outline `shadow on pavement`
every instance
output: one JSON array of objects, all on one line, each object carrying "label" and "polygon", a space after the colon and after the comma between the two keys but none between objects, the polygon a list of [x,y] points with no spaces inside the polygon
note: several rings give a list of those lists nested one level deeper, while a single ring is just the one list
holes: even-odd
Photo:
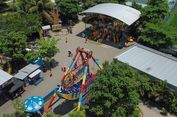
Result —
[{"label": "shadow on pavement", "polygon": [[53,112],[56,114],[65,115],[66,114],[75,108],[75,103],[78,101],[71,101],[67,100],[65,101],[61,104],[59,105],[55,108],[54,108]]},{"label": "shadow on pavement", "polygon": [[0,107],[4,104],[10,100],[10,98],[6,96],[2,95],[1,97],[0,95]]},{"label": "shadow on pavement", "polygon": [[53,68],[57,67],[59,64],[59,62],[54,59],[52,59],[50,63],[50,67]]}]

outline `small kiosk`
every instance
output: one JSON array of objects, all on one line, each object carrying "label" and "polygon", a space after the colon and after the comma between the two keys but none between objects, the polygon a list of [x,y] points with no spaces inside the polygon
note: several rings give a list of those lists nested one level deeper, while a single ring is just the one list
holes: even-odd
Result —
[{"label": "small kiosk", "polygon": [[42,26],[43,36],[44,37],[48,37],[49,35],[49,30],[51,29],[50,25],[45,25],[47,26]]},{"label": "small kiosk", "polygon": [[23,81],[24,81],[26,87],[27,86],[30,84],[36,84],[40,79],[40,75],[41,71],[40,68],[39,70],[40,66],[36,64],[32,65],[34,64],[29,64],[20,70],[18,72],[14,77]]},{"label": "small kiosk", "polygon": [[35,84],[39,79],[40,81],[40,75],[41,71],[42,70],[38,69],[32,73],[28,76],[28,78],[30,82],[30,84]]}]

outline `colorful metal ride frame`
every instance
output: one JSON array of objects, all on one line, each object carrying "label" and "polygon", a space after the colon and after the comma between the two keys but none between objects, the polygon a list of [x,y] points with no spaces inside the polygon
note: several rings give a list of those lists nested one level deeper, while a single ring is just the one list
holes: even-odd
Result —
[{"label": "colorful metal ride frame", "polygon": [[62,97],[68,100],[74,100],[79,99],[78,104],[77,110],[79,111],[81,108],[83,100],[83,97],[87,94],[88,96],[89,91],[89,87],[90,85],[96,77],[96,74],[92,73],[91,74],[89,62],[90,62],[91,58],[95,64],[101,69],[101,68],[98,62],[93,56],[93,52],[87,49],[82,48],[78,47],[75,55],[70,63],[67,68],[66,71],[61,79],[61,81],[58,85],[58,87],[56,91],[51,98],[47,108],[48,109],[51,107],[52,103],[57,95],[60,97]]}]

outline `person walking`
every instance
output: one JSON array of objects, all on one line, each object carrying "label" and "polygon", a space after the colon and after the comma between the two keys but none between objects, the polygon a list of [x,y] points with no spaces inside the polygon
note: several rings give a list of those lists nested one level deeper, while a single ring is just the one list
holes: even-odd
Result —
[{"label": "person walking", "polygon": [[68,57],[72,57],[72,53],[69,49],[68,52]]},{"label": "person walking", "polygon": [[52,74],[53,76],[51,69],[50,71],[50,77],[52,77]]}]

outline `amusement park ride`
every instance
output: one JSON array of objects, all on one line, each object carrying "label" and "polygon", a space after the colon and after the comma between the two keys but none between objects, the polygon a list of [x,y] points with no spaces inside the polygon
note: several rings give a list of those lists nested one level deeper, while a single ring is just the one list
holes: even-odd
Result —
[{"label": "amusement park ride", "polygon": [[54,93],[45,109],[46,112],[48,112],[56,96],[62,97],[68,100],[74,100],[79,99],[78,104],[77,110],[79,111],[81,107],[83,101],[83,97],[87,97],[89,93],[89,87],[90,85],[96,77],[96,74],[92,73],[91,74],[89,62],[91,61],[91,58],[95,64],[101,69],[100,65],[99,65],[97,60],[93,57],[93,53],[90,50],[82,48],[78,47],[80,48],[77,48],[75,56],[74,55],[73,59],[66,69],[64,74],[62,78],[61,77],[61,82],[59,83],[57,88],[56,88]]}]

